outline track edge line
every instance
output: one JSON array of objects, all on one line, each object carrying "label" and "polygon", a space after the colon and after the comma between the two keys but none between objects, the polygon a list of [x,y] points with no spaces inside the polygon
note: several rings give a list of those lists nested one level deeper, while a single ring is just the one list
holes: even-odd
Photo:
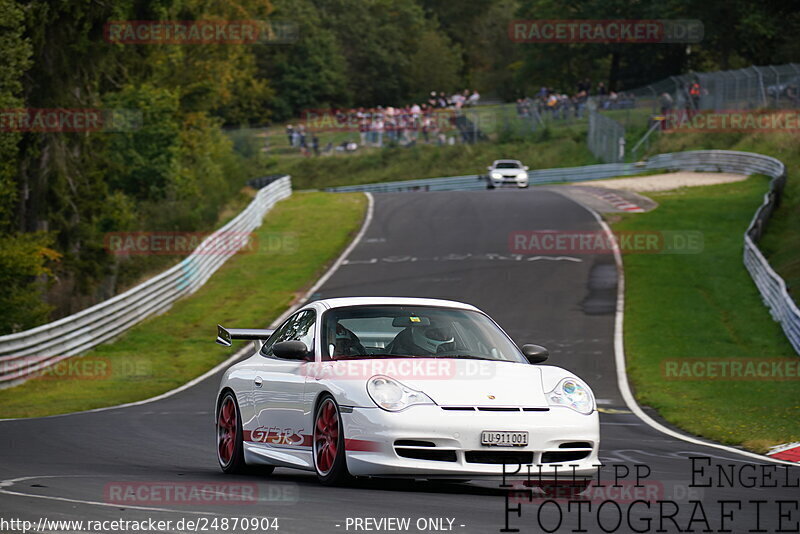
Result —
[{"label": "track edge line", "polygon": [[626,361],[623,332],[624,326],[624,307],[625,299],[624,292],[625,284],[623,264],[619,246],[611,229],[601,215],[593,209],[579,202],[576,202],[593,216],[606,234],[613,245],[613,252],[617,269],[617,297],[615,317],[614,340],[615,362],[618,388],[628,408],[643,422],[652,428],[671,437],[693,444],[717,449],[751,458],[772,463],[797,467],[797,463],[775,459],[768,456],[759,454],[714,442],[702,440],[676,431],[667,427],[650,417],[637,403],[630,388],[626,371]]}]

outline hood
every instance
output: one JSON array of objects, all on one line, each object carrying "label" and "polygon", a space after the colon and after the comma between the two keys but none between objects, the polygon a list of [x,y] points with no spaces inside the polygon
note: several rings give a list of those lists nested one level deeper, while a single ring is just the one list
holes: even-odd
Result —
[{"label": "hood", "polygon": [[464,359],[430,358],[379,359],[383,365],[380,374],[394,378],[409,387],[425,393],[440,406],[521,407],[548,407],[542,387],[541,371],[538,366],[522,363]]},{"label": "hood", "polygon": [[491,172],[500,173],[505,176],[518,176],[527,172],[522,169],[495,169]]}]

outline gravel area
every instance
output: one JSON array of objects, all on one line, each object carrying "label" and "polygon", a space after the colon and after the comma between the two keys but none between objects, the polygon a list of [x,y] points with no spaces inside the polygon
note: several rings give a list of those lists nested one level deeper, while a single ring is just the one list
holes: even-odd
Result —
[{"label": "gravel area", "polygon": [[682,171],[677,172],[646,176],[593,181],[575,185],[586,185],[639,192],[665,191],[685,187],[712,185],[742,181],[747,179],[747,175],[727,173],[703,172],[692,172]]}]

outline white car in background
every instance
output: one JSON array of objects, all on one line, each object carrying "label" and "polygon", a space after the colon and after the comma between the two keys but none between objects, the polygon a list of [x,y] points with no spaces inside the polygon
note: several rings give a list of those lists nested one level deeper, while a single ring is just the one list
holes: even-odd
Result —
[{"label": "white car in background", "polygon": [[322,484],[338,484],[354,476],[430,478],[457,480],[500,476],[508,463],[511,474],[521,465],[533,464],[537,483],[546,493],[558,490],[565,473],[585,490],[598,464],[599,420],[594,397],[588,385],[570,371],[554,366],[538,365],[547,359],[548,351],[539,345],[517,345],[488,315],[468,304],[434,299],[374,297],[324,299],[304,305],[274,331],[218,328],[217,342],[228,347],[233,339],[255,340],[256,353],[225,371],[216,399],[216,455],[223,472],[234,473],[249,469],[268,474],[277,466],[315,472]]},{"label": "white car in background", "polygon": [[523,165],[519,160],[496,160],[488,168],[488,181],[487,185],[490,189],[508,184],[515,185],[520,188],[526,188],[529,184],[528,167]]}]

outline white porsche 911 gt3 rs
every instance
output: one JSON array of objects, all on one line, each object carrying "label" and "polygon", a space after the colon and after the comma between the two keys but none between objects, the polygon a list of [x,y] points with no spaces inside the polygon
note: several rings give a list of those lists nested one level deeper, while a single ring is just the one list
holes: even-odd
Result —
[{"label": "white porsche 911 gt3 rs", "polygon": [[217,457],[222,470],[230,474],[252,467],[269,472],[276,466],[315,471],[321,483],[338,484],[353,476],[433,478],[462,480],[501,475],[504,464],[535,466],[531,469],[546,491],[555,477],[588,481],[597,468],[599,439],[599,420],[592,391],[582,380],[562,368],[540,365],[547,357],[547,350],[535,344],[518,347],[492,319],[473,306],[451,301],[415,298],[356,297],[321,300],[303,306],[274,331],[218,328],[217,342],[228,347],[234,338],[255,340],[256,353],[225,371],[216,402]]}]

